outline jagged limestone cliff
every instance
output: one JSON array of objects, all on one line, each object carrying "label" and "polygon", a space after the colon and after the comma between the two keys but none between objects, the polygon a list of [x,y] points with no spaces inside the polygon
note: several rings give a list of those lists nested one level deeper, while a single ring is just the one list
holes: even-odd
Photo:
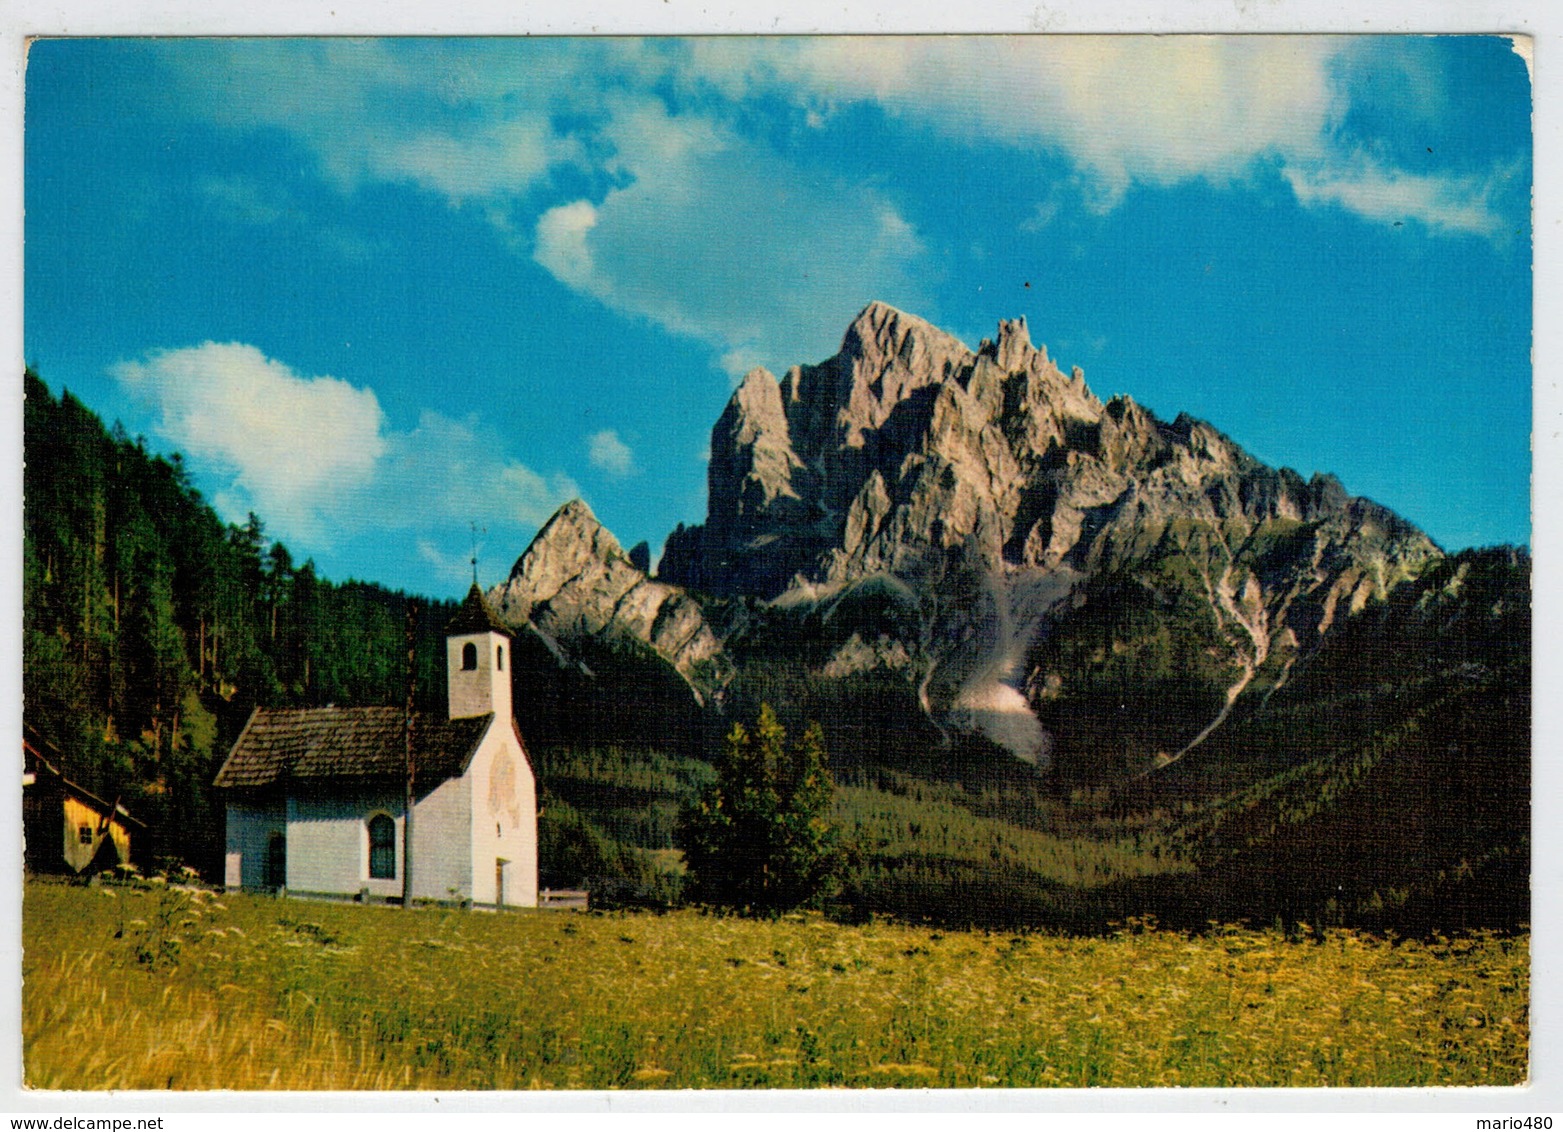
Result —
[{"label": "jagged limestone cliff", "polygon": [[1030,339],[1024,320],[1007,321],[974,351],[922,320],[876,302],[853,321],[836,356],[817,366],[797,366],[779,381],[762,369],[748,374],[713,430],[708,522],[670,536],[659,577],[714,594],[756,596],[781,605],[839,602],[868,579],[897,579],[917,640],[850,642],[834,664],[875,663],[904,647],[926,710],[947,722],[1011,735],[1004,744],[1031,758],[1045,752],[1048,742],[1026,724],[1025,680],[1056,695],[1067,674],[1031,672],[1034,645],[1105,577],[1150,572],[1147,584],[1182,587],[1204,611],[1211,648],[1228,679],[1224,701],[1230,705],[1260,676],[1273,687],[1345,610],[1356,611],[1441,555],[1430,539],[1384,507],[1349,496],[1335,479],[1267,468],[1209,425],[1183,415],[1167,424],[1126,396],[1100,402],[1077,367],[1067,375]]},{"label": "jagged limestone cliff", "polygon": [[[1186,703],[1134,707],[1176,720],[1153,740],[1163,764],[1199,743],[1246,692],[1272,691],[1346,612],[1355,612],[1442,556],[1426,535],[1382,506],[1348,495],[1338,480],[1265,467],[1213,427],[1184,415],[1167,424],[1126,396],[1099,401],[1077,368],[1066,374],[1032,341],[1023,319],[1003,322],[975,351],[917,317],[874,302],[850,324],[838,354],[818,365],[794,367],[780,380],[761,368],[745,377],[712,430],[708,520],[670,534],[655,581],[630,560],[581,503],[571,503],[549,522],[493,599],[506,618],[529,622],[554,641],[608,635],[645,642],[707,697],[730,675],[725,646],[762,637],[777,616],[808,614],[829,677],[880,667],[903,672],[924,712],[944,733],[979,732],[1028,761],[1045,762],[1054,740],[1035,709],[1067,699],[1127,652],[1181,670]],[[1149,619],[1103,617],[1102,605],[1153,610]],[[1088,632],[1105,638],[1088,649],[1075,639]]]},{"label": "jagged limestone cliff", "polygon": [[508,579],[487,594],[491,605],[511,627],[532,626],[561,658],[569,657],[572,642],[585,638],[646,645],[687,680],[697,700],[703,700],[722,680],[720,645],[705,622],[699,604],[678,588],[650,579],[583,502],[574,499],[549,519],[515,564]]}]

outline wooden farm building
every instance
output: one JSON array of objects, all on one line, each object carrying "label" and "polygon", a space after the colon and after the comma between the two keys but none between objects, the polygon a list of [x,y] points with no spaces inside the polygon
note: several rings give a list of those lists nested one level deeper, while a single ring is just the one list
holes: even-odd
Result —
[{"label": "wooden farm building", "polygon": [[60,752],[30,727],[24,726],[23,819],[25,869],[41,873],[87,874],[101,872],[132,861],[133,844],[145,833],[146,826],[132,816],[118,800],[108,802],[66,777]]},{"label": "wooden farm building", "polygon": [[[255,710],[214,781],[225,794],[227,886],[372,899],[400,899],[405,882],[407,750],[406,714],[392,707]],[[496,619],[475,584],[447,630],[447,713],[413,715],[411,733],[414,790],[411,875],[414,899],[462,900],[484,905],[536,906],[538,873],[535,781],[511,708],[510,631]]]}]

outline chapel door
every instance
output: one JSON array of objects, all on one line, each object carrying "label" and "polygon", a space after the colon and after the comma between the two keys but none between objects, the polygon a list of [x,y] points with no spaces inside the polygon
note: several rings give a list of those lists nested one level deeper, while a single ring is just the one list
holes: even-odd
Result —
[{"label": "chapel door", "polygon": [[503,906],[505,902],[505,883],[508,861],[504,859],[496,859],[495,868],[495,906]]},{"label": "chapel door", "polygon": [[286,836],[280,832],[273,832],[268,840],[264,882],[268,888],[281,889],[286,886]]}]

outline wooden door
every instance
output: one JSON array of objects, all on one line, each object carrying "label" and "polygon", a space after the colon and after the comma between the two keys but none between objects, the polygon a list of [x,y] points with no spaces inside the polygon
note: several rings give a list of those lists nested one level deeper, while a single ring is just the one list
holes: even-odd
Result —
[{"label": "wooden door", "polygon": [[266,886],[273,889],[283,889],[286,884],[286,838],[282,832],[273,832],[268,840],[264,882]]}]

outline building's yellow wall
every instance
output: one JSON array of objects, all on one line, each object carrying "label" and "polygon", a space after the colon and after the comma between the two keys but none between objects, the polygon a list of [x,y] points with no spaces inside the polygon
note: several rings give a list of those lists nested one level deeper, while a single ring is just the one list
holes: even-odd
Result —
[{"label": "building's yellow wall", "polygon": [[[103,839],[101,833],[102,815],[91,806],[73,797],[66,796],[63,807],[63,840],[65,860],[74,871],[80,872],[90,864],[96,855]],[[129,830],[119,821],[113,820],[107,835],[112,839],[118,860],[122,863],[130,860]],[[80,828],[86,825],[92,832],[91,841],[84,843],[80,837]]]}]

